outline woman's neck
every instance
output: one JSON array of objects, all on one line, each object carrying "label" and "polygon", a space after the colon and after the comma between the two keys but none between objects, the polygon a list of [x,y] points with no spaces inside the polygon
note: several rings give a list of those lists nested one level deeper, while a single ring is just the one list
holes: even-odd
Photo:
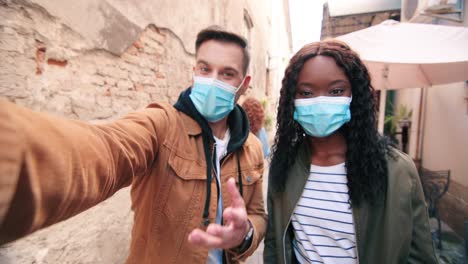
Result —
[{"label": "woman's neck", "polygon": [[315,165],[322,166],[330,166],[338,164],[345,162],[346,158],[346,154],[347,148],[346,140],[342,133],[336,132],[331,135],[327,137],[321,138],[314,137],[308,136],[308,143],[312,150],[311,163]]}]

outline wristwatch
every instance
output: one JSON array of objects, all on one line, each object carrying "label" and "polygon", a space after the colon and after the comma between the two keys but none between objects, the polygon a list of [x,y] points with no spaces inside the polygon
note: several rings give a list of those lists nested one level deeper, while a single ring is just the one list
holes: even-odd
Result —
[{"label": "wristwatch", "polygon": [[236,251],[239,253],[246,251],[250,246],[252,241],[254,229],[253,230],[253,226],[249,219],[248,222],[250,227],[247,234],[244,239],[242,243],[238,246]]},{"label": "wristwatch", "polygon": [[244,241],[248,241],[252,239],[254,229],[253,231],[253,227],[249,219],[248,221],[250,227],[247,234],[244,239]]}]

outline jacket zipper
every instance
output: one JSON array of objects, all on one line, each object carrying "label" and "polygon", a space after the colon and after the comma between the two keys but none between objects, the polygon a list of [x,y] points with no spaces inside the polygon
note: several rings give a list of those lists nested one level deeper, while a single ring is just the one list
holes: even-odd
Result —
[{"label": "jacket zipper", "polygon": [[357,217],[355,213],[355,210],[352,210],[353,216],[354,225],[355,233],[356,247],[357,263],[359,263],[359,247],[358,243],[359,237],[359,229],[358,224]]},{"label": "jacket zipper", "polygon": [[[218,193],[217,194],[218,199],[219,199],[219,195],[221,194],[221,185],[219,180],[218,179],[218,173],[216,165],[214,161],[215,158],[217,161],[217,157],[214,157],[215,152],[216,148],[216,142],[214,142],[211,154],[212,173],[214,176],[216,182],[217,188]],[[215,221],[216,223],[216,218],[218,210],[219,210],[218,205],[218,200],[216,202],[216,208]],[[221,169],[221,165],[219,169],[220,171]]]},{"label": "jacket zipper", "polygon": [[[289,218],[288,223],[287,223],[285,231],[283,233],[283,250],[284,260],[284,264],[286,264],[287,263],[286,258],[286,254],[285,239],[286,233],[288,229],[289,225],[291,222],[292,214],[291,214]],[[298,199],[295,204],[294,209],[292,213],[294,212],[295,208],[296,208],[298,203],[300,199]]]}]

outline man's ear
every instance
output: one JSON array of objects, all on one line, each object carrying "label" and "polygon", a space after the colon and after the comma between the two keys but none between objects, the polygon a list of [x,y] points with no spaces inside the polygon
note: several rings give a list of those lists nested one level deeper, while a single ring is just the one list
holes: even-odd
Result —
[{"label": "man's ear", "polygon": [[196,72],[196,68],[194,65],[192,69],[193,70],[191,80],[191,86],[195,85],[194,84],[194,82],[193,75],[194,77]]},{"label": "man's ear", "polygon": [[249,75],[248,74],[245,78],[241,88],[240,89],[238,93],[239,95],[243,95],[247,90],[249,86],[251,80],[251,76]]}]

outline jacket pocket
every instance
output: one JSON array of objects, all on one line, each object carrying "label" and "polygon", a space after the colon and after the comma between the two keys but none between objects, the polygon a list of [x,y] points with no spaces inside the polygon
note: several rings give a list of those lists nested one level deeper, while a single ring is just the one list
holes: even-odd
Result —
[{"label": "jacket pocket", "polygon": [[[241,170],[242,178],[242,182],[243,198],[247,205],[252,199],[254,194],[258,194],[262,195],[262,190],[256,188],[262,188],[261,184],[259,184],[262,179],[262,172],[261,168],[257,168],[253,167],[252,168],[244,169]],[[236,183],[239,189],[240,189],[239,184],[239,180],[238,173],[235,177]]]},{"label": "jacket pocket", "polygon": [[157,187],[160,192],[153,204],[161,204],[161,207],[157,208],[157,219],[153,220],[155,233],[154,234],[157,251],[152,252],[156,259],[167,259],[169,263],[176,263],[168,260],[175,260],[182,254],[182,250],[185,246],[187,242],[187,236],[193,229],[201,226],[202,222],[202,215],[205,196],[206,182],[206,167],[196,160],[190,158],[170,149],[166,159],[166,165],[160,174],[151,175],[154,177],[164,177],[163,185]]},{"label": "jacket pocket", "polygon": [[187,159],[176,154],[177,153],[172,153],[168,161],[168,171],[171,178],[171,182],[169,190],[167,202],[164,209],[164,213],[169,219],[183,222],[186,219],[191,219],[193,213],[197,210],[201,203],[203,188],[206,188],[206,166],[201,164],[196,160]]}]

